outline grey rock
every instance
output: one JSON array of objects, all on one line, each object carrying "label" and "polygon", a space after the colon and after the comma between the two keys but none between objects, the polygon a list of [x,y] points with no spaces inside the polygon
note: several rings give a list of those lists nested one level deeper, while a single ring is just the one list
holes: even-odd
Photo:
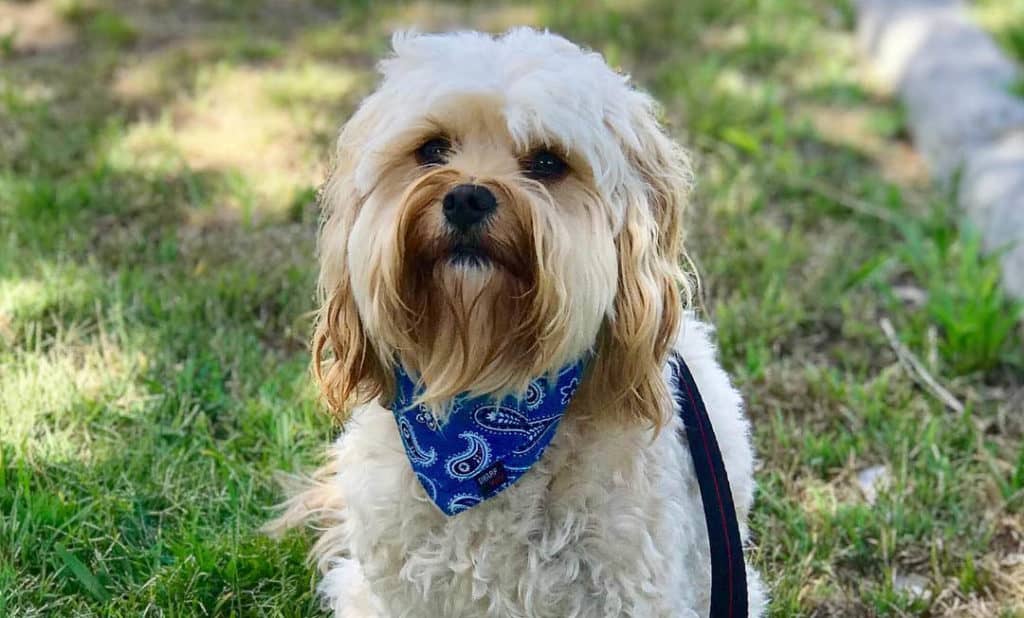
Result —
[{"label": "grey rock", "polygon": [[1001,251],[1004,287],[1015,296],[1024,297],[1024,137],[1024,101],[1009,91],[1020,77],[1020,71],[987,34],[973,22],[961,0],[858,0],[858,41],[876,78],[899,95],[906,107],[912,136],[936,180],[947,185],[961,173],[958,197],[966,217],[982,235],[986,250]]},{"label": "grey rock", "polygon": [[877,465],[862,470],[857,473],[856,478],[857,484],[868,503],[873,505],[876,501],[879,490],[887,488],[891,481],[891,476],[887,467],[883,465]]}]

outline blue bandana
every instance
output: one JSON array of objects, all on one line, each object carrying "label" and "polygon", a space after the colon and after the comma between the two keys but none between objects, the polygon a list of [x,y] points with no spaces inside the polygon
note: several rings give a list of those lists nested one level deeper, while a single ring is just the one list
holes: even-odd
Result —
[{"label": "blue bandana", "polygon": [[432,501],[447,515],[452,516],[496,495],[517,481],[538,461],[555,434],[558,425],[579,384],[584,362],[579,361],[561,369],[553,382],[545,376],[532,381],[522,399],[509,395],[498,401],[490,396],[457,395],[446,419],[441,424],[426,406],[413,404],[418,391],[416,383],[398,363],[395,369],[397,392],[392,408],[408,458],[417,477]]}]

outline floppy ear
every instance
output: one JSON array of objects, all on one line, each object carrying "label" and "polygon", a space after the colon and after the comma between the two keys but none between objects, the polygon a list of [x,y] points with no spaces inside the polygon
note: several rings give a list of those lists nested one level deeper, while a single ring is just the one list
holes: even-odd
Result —
[{"label": "floppy ear", "polygon": [[340,134],[331,172],[318,197],[322,217],[318,246],[320,265],[318,288],[319,309],[316,318],[313,342],[313,368],[324,396],[333,414],[341,420],[345,419],[353,406],[370,401],[381,393],[388,382],[382,363],[367,335],[353,295],[347,253],[350,232],[364,200],[354,185],[356,154],[370,123],[372,115],[369,98],[350,120]]},{"label": "floppy ear", "polygon": [[671,407],[662,372],[668,354],[674,342],[684,306],[690,302],[690,286],[682,267],[682,216],[692,181],[692,175],[686,154],[663,130],[656,119],[653,102],[642,95],[632,114],[629,139],[623,139],[624,151],[633,173],[631,185],[624,188],[625,211],[621,230],[617,238],[618,282],[613,314],[606,321],[598,342],[598,354],[593,370],[596,381],[612,391],[603,393],[605,402],[615,402],[613,409],[622,410],[628,420],[647,422],[658,428],[669,418]]}]

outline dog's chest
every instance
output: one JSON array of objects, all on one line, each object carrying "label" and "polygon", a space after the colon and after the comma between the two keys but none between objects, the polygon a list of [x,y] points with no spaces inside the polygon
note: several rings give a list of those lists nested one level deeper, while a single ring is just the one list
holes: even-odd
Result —
[{"label": "dog's chest", "polygon": [[387,608],[388,616],[528,616],[532,618],[583,616],[685,616],[693,609],[706,614],[708,585],[707,542],[699,493],[687,454],[672,430],[663,431],[654,441],[646,430],[605,433],[585,429],[568,417],[541,461],[513,487],[479,506],[448,519],[426,498],[406,460],[389,411],[366,408],[339,444],[342,471],[338,478],[347,510],[346,533],[349,547],[376,597]]}]

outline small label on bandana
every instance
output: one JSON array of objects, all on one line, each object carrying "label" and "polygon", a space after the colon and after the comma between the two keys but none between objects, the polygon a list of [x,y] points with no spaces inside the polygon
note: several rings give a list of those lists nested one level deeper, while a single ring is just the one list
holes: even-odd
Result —
[{"label": "small label on bandana", "polygon": [[475,479],[485,497],[488,497],[494,493],[503,486],[507,479],[507,475],[503,464],[499,461],[475,477]]}]

